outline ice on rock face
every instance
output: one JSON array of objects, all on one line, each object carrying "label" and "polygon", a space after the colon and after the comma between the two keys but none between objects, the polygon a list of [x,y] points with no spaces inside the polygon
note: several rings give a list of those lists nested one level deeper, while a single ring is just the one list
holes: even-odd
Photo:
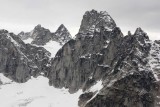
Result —
[{"label": "ice on rock face", "polygon": [[103,88],[102,81],[100,80],[98,81],[97,82],[97,83],[90,88],[89,91],[92,92],[99,91]]},{"label": "ice on rock face", "polygon": [[[97,81],[97,83],[91,87],[90,88],[88,91],[88,92],[92,92],[95,93],[86,103],[85,105],[91,101],[98,95],[100,91],[103,87],[102,80],[98,80],[100,81]],[[84,107],[85,107],[85,106],[84,105]]]}]

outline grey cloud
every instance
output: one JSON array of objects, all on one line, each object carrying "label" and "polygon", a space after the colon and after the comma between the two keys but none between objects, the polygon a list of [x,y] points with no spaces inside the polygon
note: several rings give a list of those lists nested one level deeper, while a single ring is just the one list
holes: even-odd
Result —
[{"label": "grey cloud", "polygon": [[93,9],[99,10],[106,11],[111,15],[123,32],[127,32],[127,30],[129,30],[133,31],[138,27],[143,27],[141,28],[147,31],[145,32],[151,32],[148,34],[156,34],[158,35],[156,37],[160,39],[160,36],[158,36],[160,33],[159,28],[160,30],[159,18],[160,20],[160,1],[158,0],[1,0],[0,7],[0,28],[5,28],[12,31],[17,33],[21,31],[22,30],[27,31],[33,29],[34,26],[39,23],[53,31],[62,23],[70,30],[73,35],[77,33],[81,22],[82,17],[85,12],[85,11]]}]

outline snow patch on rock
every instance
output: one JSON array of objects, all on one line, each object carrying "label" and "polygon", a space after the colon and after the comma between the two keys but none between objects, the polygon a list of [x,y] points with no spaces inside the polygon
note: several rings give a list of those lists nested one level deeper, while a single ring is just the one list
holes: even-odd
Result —
[{"label": "snow patch on rock", "polygon": [[22,41],[27,44],[28,42],[30,45],[33,40],[32,38],[29,38],[25,40]]}]

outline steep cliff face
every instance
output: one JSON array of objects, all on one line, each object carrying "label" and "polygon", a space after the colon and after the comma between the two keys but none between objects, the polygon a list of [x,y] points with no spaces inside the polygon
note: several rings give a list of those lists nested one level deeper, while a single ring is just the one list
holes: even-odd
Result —
[{"label": "steep cliff face", "polygon": [[[55,57],[52,61],[51,71],[49,75],[50,82],[49,83],[54,86],[59,88],[64,87],[68,88],[71,93],[83,88],[84,94],[80,95],[79,106],[84,107],[148,107],[154,107],[159,106],[159,96],[160,92],[159,87],[159,57],[159,46],[158,41],[154,42],[150,41],[147,35],[141,28],[137,28],[136,32],[132,36],[130,33],[124,37],[120,30],[116,25],[111,17],[105,12],[98,12],[93,10],[86,13],[83,17],[82,23],[79,32],[76,36],[75,40],[71,40],[62,47],[57,53]],[[92,87],[98,83],[97,81],[102,81],[102,88],[97,90],[91,91]],[[104,15],[105,18],[106,16],[106,20],[99,18]],[[94,21],[102,23],[99,25]],[[89,29],[92,28],[92,30]]]},{"label": "steep cliff face", "polygon": [[[52,62],[52,69],[50,75],[50,84],[55,86],[56,87],[61,87],[65,86],[65,87],[70,89],[71,93],[77,90],[82,88],[83,89],[90,84],[90,82],[94,83],[96,80],[102,77],[102,75],[105,75],[107,69],[114,57],[113,56],[117,53],[117,49],[123,35],[122,34],[119,28],[116,27],[109,31],[108,30],[107,25],[103,23],[108,23],[104,21],[102,24],[101,28],[100,26],[98,32],[93,32],[93,34],[83,33],[78,33],[75,40],[71,40],[63,46],[61,50],[59,50],[54,59]],[[83,21],[87,20],[87,18],[83,19],[82,23],[83,27],[87,27],[90,25],[83,25]],[[98,15],[91,21],[98,20],[99,20],[99,15]],[[92,14],[100,14],[104,12],[102,12],[98,13],[96,12]],[[104,58],[108,58],[107,62]],[[90,81],[89,77],[93,77]],[[88,31],[83,31],[86,32],[90,32]],[[108,16],[107,13],[106,16]],[[95,30],[97,29],[96,27]],[[115,49],[112,48],[114,47]],[[84,85],[87,84],[86,86]]]},{"label": "steep cliff face", "polygon": [[41,47],[37,47],[27,44],[26,44],[18,37],[12,33],[9,33],[9,32],[5,30],[1,30],[0,33],[0,72],[4,73],[5,75],[6,76],[17,82],[25,82],[31,77],[29,76],[34,76],[38,75],[42,72],[46,72],[49,70],[47,66],[49,63],[49,59],[50,53],[43,48]]},{"label": "steep cliff face", "polygon": [[[97,33],[95,37],[86,36],[75,40],[71,40],[63,46],[61,50],[59,50],[52,62],[52,70],[50,74],[50,84],[52,84],[57,87],[62,87],[64,86],[70,89],[70,91],[75,91],[81,88],[85,88],[85,82],[87,87],[90,83],[90,82],[94,83],[97,79],[101,78],[106,72],[105,72],[110,64],[114,57],[113,57],[117,52],[118,44],[121,40],[121,36],[123,36],[119,30],[119,28],[115,28],[112,32],[105,31],[103,32],[107,34],[105,35]],[[116,34],[115,37],[110,34],[114,32]],[[108,57],[108,60],[105,61],[105,57],[104,56]],[[93,78],[90,81],[89,77]],[[113,42],[117,40],[117,43]],[[109,46],[108,50],[107,46]],[[106,50],[107,52],[104,51]]]}]

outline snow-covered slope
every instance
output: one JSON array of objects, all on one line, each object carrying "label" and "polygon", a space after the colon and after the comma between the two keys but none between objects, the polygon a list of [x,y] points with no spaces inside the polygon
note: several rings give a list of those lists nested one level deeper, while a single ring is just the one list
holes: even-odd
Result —
[{"label": "snow-covered slope", "polygon": [[46,45],[42,46],[43,47],[48,51],[51,53],[51,57],[55,57],[55,55],[62,46],[57,42],[55,41],[50,40],[47,44],[46,42]]},{"label": "snow-covered slope", "polygon": [[32,38],[29,38],[25,40],[22,41],[27,44],[28,42],[30,45],[33,40]]},{"label": "snow-covered slope", "polygon": [[59,45],[61,44],[55,41],[53,41],[51,40],[44,45],[39,45],[31,44],[31,43],[33,39],[29,38],[25,40],[24,41],[23,39],[24,43],[33,45],[34,46],[38,47],[42,47],[46,49],[47,51],[51,53],[51,58],[55,57],[55,55],[62,46],[63,45]]},{"label": "snow-covered slope", "polygon": [[13,82],[7,78],[2,75],[4,74],[0,74],[0,79],[2,83],[2,85],[0,85],[0,99],[1,103],[0,106],[3,107],[65,107],[78,107],[78,98],[81,93],[81,91],[76,92],[78,93],[72,94],[68,93],[68,90],[66,89],[57,89],[53,87],[48,85],[48,79],[42,76],[38,76],[40,77],[30,79],[29,81],[25,83],[21,83],[21,84]]}]

